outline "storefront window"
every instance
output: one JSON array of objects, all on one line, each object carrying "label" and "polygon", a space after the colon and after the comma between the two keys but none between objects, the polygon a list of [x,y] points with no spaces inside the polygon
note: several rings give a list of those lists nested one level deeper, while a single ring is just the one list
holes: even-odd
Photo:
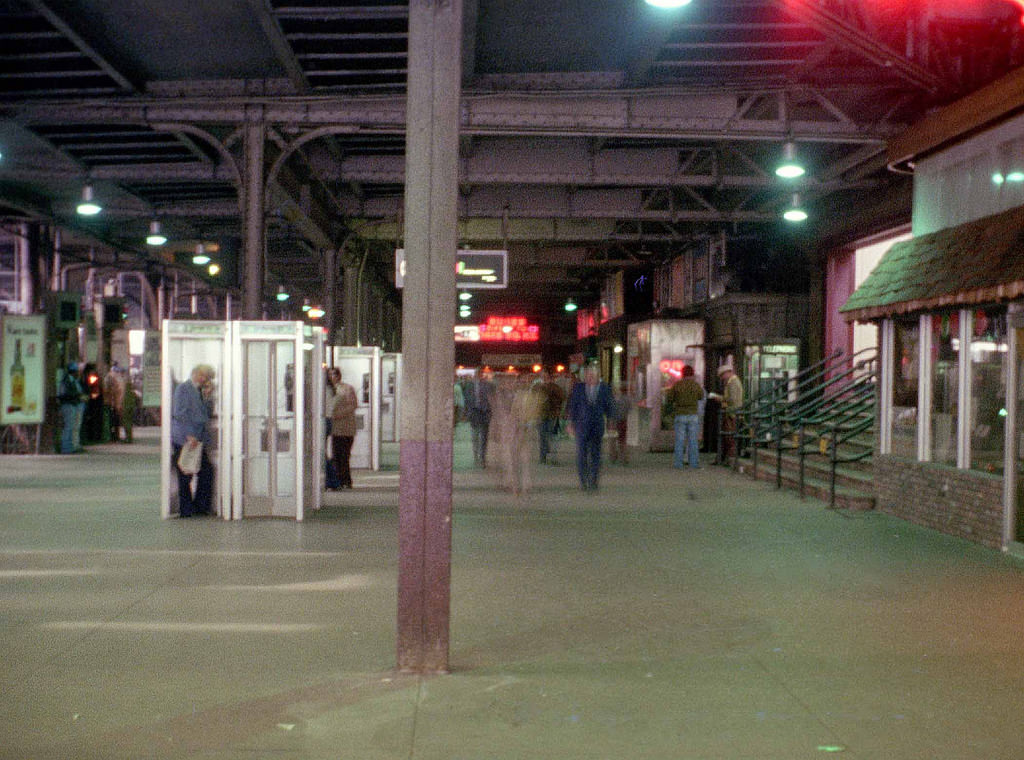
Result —
[{"label": "storefront window", "polygon": [[955,465],[957,460],[957,434],[959,377],[958,362],[960,345],[958,336],[959,316],[957,312],[933,315],[931,327],[932,369],[932,400],[930,412],[931,434],[931,458],[933,462]]},{"label": "storefront window", "polygon": [[918,409],[918,391],[920,359],[919,354],[919,321],[915,318],[895,321],[894,330],[893,405],[891,422],[892,426],[892,454],[915,459],[917,454]]},{"label": "storefront window", "polygon": [[971,468],[999,474],[1003,472],[1006,411],[1006,387],[1008,360],[1007,325],[1005,308],[978,309],[974,314],[970,354],[971,410],[970,422],[971,440]]}]

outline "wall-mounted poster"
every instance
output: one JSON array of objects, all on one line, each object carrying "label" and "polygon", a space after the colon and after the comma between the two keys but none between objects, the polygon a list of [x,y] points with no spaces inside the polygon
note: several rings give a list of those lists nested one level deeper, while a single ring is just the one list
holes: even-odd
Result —
[{"label": "wall-mounted poster", "polygon": [[38,424],[42,422],[44,408],[45,316],[39,315],[30,316],[4,315],[2,319],[0,346],[0,424]]}]

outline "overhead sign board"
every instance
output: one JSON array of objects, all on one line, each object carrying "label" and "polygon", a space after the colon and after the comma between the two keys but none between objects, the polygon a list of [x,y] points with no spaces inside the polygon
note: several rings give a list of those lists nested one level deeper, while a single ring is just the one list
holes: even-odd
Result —
[{"label": "overhead sign board", "polygon": [[[456,287],[463,290],[478,289],[502,289],[508,286],[507,250],[479,250],[461,249],[456,252]],[[402,247],[395,250],[396,280],[396,288],[403,288],[406,272],[405,252]]]},{"label": "overhead sign board", "polygon": [[513,317],[491,316],[484,324],[466,325],[455,325],[455,342],[539,342],[540,333],[538,325],[528,323],[525,317],[511,316]]}]

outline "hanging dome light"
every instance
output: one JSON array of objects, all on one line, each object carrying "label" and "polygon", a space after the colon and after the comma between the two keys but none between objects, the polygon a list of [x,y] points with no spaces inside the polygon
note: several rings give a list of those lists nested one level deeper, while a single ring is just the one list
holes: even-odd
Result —
[{"label": "hanging dome light", "polygon": [[82,196],[82,200],[78,205],[76,210],[79,215],[88,216],[93,216],[99,214],[102,210],[102,206],[95,202],[94,197],[93,189],[90,184],[86,184],[83,188]]},{"label": "hanging dome light", "polygon": [[795,193],[792,197],[791,205],[784,211],[783,218],[787,221],[795,223],[803,222],[808,218],[808,214],[802,207],[800,195]]},{"label": "hanging dome light", "polygon": [[162,246],[167,242],[167,238],[162,232],[160,223],[157,219],[150,222],[149,233],[146,239],[146,244],[153,246]]},{"label": "hanging dome light", "polygon": [[210,263],[211,259],[205,250],[204,244],[201,242],[196,245],[195,253],[192,258],[192,263],[198,266],[204,266]]},{"label": "hanging dome light", "polygon": [[776,175],[784,179],[795,179],[803,176],[806,172],[805,168],[798,162],[796,155],[796,148],[795,144],[791,142],[786,142],[783,147],[783,161],[779,164],[775,170]]},{"label": "hanging dome light", "polygon": [[564,310],[571,313],[576,311],[578,307],[574,300],[572,298],[568,298],[564,306]]},{"label": "hanging dome light", "polygon": [[276,300],[280,302],[284,302],[288,300],[290,296],[283,285],[279,285],[276,296]]}]

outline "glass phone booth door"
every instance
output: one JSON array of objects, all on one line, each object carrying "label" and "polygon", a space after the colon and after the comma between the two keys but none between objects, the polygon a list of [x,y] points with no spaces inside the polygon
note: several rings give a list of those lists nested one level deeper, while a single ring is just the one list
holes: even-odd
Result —
[{"label": "glass phone booth door", "polygon": [[302,354],[301,324],[246,323],[241,322],[236,341],[236,349],[240,370],[236,375],[240,383],[236,387],[236,445],[240,444],[235,460],[235,493],[241,496],[236,501],[237,517],[281,517],[302,520],[304,490],[302,461],[304,416],[304,358]]}]

